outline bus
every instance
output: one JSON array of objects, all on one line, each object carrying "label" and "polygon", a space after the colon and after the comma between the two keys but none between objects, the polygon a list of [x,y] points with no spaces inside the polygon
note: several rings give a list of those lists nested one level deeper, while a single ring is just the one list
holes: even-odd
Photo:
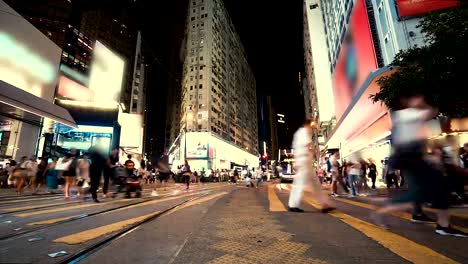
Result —
[{"label": "bus", "polygon": [[296,172],[295,169],[294,151],[291,149],[284,149],[279,151],[279,167],[278,165],[279,175],[282,183],[283,182],[291,182],[294,180]]}]

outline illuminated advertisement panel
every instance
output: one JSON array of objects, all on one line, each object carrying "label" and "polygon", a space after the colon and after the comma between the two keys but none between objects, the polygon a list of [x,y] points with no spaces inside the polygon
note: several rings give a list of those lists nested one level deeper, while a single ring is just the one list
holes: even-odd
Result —
[{"label": "illuminated advertisement panel", "polygon": [[460,4],[460,0],[397,0],[397,4],[398,10],[400,17],[412,16],[424,14],[430,12],[449,8],[454,7]]},{"label": "illuminated advertisement panel", "polygon": [[121,127],[120,144],[121,147],[128,147],[137,148],[141,146],[141,139],[143,138],[142,127],[143,119],[142,115],[135,114],[119,113],[118,120]]},{"label": "illuminated advertisement panel", "polygon": [[208,133],[202,132],[191,132],[193,133],[188,133],[186,134],[186,138],[187,158],[194,158],[196,159],[207,158],[209,153],[208,152],[209,147],[208,146]]},{"label": "illuminated advertisement panel", "polygon": [[365,5],[365,0],[357,0],[352,12],[350,20],[350,24],[348,32],[341,49],[333,75],[333,88],[335,99],[336,119],[340,119],[352,100],[353,97],[360,88],[370,73],[378,67],[367,13]]},{"label": "illuminated advertisement panel", "polygon": [[26,20],[17,13],[3,1],[0,1],[0,9],[2,13],[0,16],[0,80],[1,80],[20,89],[51,102],[53,99],[57,80],[58,66],[60,62],[61,49],[50,40]]},{"label": "illuminated advertisement panel", "polygon": [[57,96],[60,105],[86,108],[91,108],[107,110],[116,110],[118,104],[123,82],[123,76],[125,64],[124,60],[115,54],[101,43],[97,41],[93,50],[90,77],[86,76],[78,72],[63,64],[59,67],[63,75],[60,76],[57,92]]},{"label": "illuminated advertisement panel", "polygon": [[96,41],[93,51],[93,61],[91,67],[89,86],[90,90],[94,93],[94,102],[118,102],[122,88],[125,63],[123,59],[118,56],[98,41]]}]

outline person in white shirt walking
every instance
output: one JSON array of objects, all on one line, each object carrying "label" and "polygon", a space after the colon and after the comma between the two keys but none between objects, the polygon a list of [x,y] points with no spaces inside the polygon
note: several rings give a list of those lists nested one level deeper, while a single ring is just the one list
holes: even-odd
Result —
[{"label": "person in white shirt walking", "polygon": [[312,143],[313,127],[315,124],[313,120],[306,120],[303,127],[299,128],[294,135],[293,143],[296,165],[296,176],[295,176],[291,192],[289,198],[289,211],[294,212],[304,212],[300,207],[301,201],[305,185],[310,183],[313,189],[313,194],[322,206],[322,212],[325,213],[335,209],[335,208],[330,205],[330,200],[322,191],[320,182],[316,174],[316,171],[313,164],[314,152]]}]

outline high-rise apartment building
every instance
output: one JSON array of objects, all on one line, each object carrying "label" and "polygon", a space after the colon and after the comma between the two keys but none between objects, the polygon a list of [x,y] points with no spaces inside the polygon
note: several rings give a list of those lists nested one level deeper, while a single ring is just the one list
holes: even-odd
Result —
[{"label": "high-rise apartment building", "polygon": [[[234,147],[240,150],[239,155],[234,163],[239,164],[258,154],[258,137],[256,87],[256,82],[252,71],[248,63],[246,54],[241,42],[222,0],[191,0],[189,4],[186,28],[186,46],[184,62],[182,85],[182,97],[180,121],[181,130],[187,133],[204,133],[209,136],[208,141],[212,138],[216,138],[231,146],[225,148]],[[259,165],[249,161],[250,166]],[[212,168],[218,166],[213,164]],[[220,153],[219,149],[216,154]]]}]

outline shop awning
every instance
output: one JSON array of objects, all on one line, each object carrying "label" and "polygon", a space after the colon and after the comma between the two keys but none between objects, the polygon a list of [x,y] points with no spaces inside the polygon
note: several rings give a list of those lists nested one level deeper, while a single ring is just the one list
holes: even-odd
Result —
[{"label": "shop awning", "polygon": [[0,104],[10,106],[20,110],[26,112],[33,114],[40,117],[46,117],[55,121],[62,124],[72,127],[77,128],[75,121],[67,110],[43,99],[33,95],[9,84],[3,81],[0,81]]},{"label": "shop awning", "polygon": [[377,81],[380,77],[387,76],[393,73],[394,69],[391,67],[384,67],[370,73],[367,79],[354,97],[352,101],[339,121],[326,144],[328,148],[339,148],[348,145],[355,145],[353,149],[357,146],[355,141],[359,139],[359,145],[365,144],[364,139],[363,134],[369,134],[367,130],[374,124],[379,124],[379,131],[375,131],[374,127],[371,134],[374,136],[378,134],[384,137],[388,136],[390,124],[385,124],[385,122],[389,122],[389,118],[384,116],[388,115],[388,110],[384,105],[379,102],[375,103],[369,98],[371,94],[376,94],[380,89]]}]

